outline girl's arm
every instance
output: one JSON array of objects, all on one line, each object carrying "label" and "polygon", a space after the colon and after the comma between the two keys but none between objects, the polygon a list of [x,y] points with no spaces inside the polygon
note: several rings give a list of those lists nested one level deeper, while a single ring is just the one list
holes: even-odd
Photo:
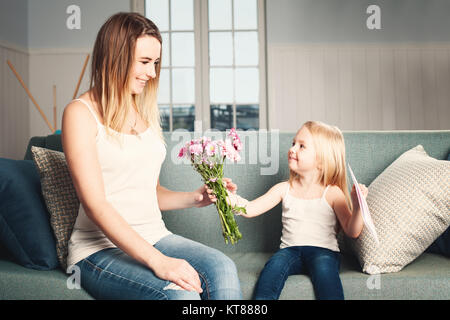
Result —
[{"label": "girl's arm", "polygon": [[282,199],[283,194],[287,187],[287,182],[282,182],[277,184],[270,189],[263,195],[253,201],[249,201],[238,196],[234,195],[230,195],[231,205],[245,206],[247,214],[242,214],[240,215],[246,218],[252,218],[262,214],[268,211],[277,205]]},{"label": "girl's arm", "polygon": [[192,266],[184,260],[171,258],[164,255],[141,237],[125,220],[106,199],[104,184],[97,154],[96,143],[97,125],[87,108],[80,102],[74,102],[65,107],[62,124],[62,143],[71,177],[79,199],[85,209],[87,216],[99,227],[109,240],[131,257],[154,271],[157,276],[175,283],[186,290],[202,291],[198,274]]},{"label": "girl's arm", "polygon": [[[363,228],[364,224],[356,193],[355,186],[353,186],[351,193],[351,197],[353,208],[351,212],[348,206],[343,192],[339,187],[333,186],[327,194],[327,199],[331,200],[333,210],[334,210],[339,221],[344,231],[347,236],[354,239],[358,238]],[[360,187],[365,198],[367,196],[368,190],[364,185],[360,184]]]}]

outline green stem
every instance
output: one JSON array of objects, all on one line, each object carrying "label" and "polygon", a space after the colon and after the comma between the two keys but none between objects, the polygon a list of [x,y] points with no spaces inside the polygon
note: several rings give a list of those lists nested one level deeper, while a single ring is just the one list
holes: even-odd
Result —
[{"label": "green stem", "polygon": [[[207,184],[210,189],[212,189],[217,199],[215,205],[218,212],[225,243],[228,243],[228,239],[233,244],[237,243],[242,237],[234,217],[233,210],[242,211],[243,208],[232,208],[226,201],[228,194],[226,188],[223,184],[223,162],[222,164],[218,164],[210,168],[208,165],[199,164],[195,164],[194,167],[201,175],[205,184]],[[218,179],[213,182],[209,180],[213,178]]]}]

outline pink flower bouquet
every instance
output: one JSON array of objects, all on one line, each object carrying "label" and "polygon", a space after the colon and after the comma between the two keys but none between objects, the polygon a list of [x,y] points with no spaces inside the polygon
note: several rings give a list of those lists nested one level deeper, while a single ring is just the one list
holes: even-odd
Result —
[{"label": "pink flower bouquet", "polygon": [[181,149],[178,156],[181,158],[185,157],[189,158],[194,168],[201,176],[204,182],[214,193],[217,199],[215,205],[219,214],[224,239],[227,244],[229,240],[233,245],[242,237],[234,217],[234,213],[247,213],[244,207],[233,206],[227,200],[228,192],[223,181],[223,166],[226,158],[236,162],[241,159],[239,153],[242,149],[242,144],[234,128],[230,130],[227,140],[217,140],[213,141],[209,138],[204,137],[200,139],[190,141]]}]

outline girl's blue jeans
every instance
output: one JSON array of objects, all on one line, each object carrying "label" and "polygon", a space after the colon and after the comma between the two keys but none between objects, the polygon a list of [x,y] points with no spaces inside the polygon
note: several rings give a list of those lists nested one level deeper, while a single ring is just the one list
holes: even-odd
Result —
[{"label": "girl's blue jeans", "polygon": [[324,248],[309,246],[294,246],[281,249],[274,254],[265,265],[259,277],[254,294],[254,299],[259,300],[274,300],[278,299],[289,275],[300,274],[304,273],[309,274],[312,282],[316,298],[319,300],[340,300],[344,299],[343,289],[339,275],[340,261],[340,253]]},{"label": "girl's blue jeans", "polygon": [[76,264],[80,268],[81,286],[96,299],[133,299],[172,300],[187,299],[191,300],[200,299],[235,300],[242,299],[242,294],[236,268],[234,262],[220,251],[177,235],[171,234],[162,239],[153,246],[165,255],[176,258],[183,259],[189,262],[198,273],[200,278],[203,291],[201,294],[184,290],[169,281],[158,278],[151,269],[139,263],[117,248],[104,249],[89,256]]}]

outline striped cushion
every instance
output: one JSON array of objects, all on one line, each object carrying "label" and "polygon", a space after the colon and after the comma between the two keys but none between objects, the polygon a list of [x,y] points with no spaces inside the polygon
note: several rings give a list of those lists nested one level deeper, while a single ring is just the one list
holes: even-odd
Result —
[{"label": "striped cushion", "polygon": [[31,150],[33,158],[38,169],[41,181],[42,191],[50,217],[50,223],[53,229],[56,240],[56,249],[59,262],[64,271],[67,267],[67,256],[68,244],[78,212],[80,203],[75,190],[67,165],[64,154],[65,153],[43,148],[33,146]]},{"label": "striped cushion", "polygon": [[378,236],[380,242],[379,247],[365,227],[358,239],[349,241],[359,260],[364,272],[371,274],[397,272],[416,258],[441,234],[450,226],[450,162],[443,160],[437,160],[429,156],[420,144],[400,156],[375,179],[368,187],[367,201]]}]

